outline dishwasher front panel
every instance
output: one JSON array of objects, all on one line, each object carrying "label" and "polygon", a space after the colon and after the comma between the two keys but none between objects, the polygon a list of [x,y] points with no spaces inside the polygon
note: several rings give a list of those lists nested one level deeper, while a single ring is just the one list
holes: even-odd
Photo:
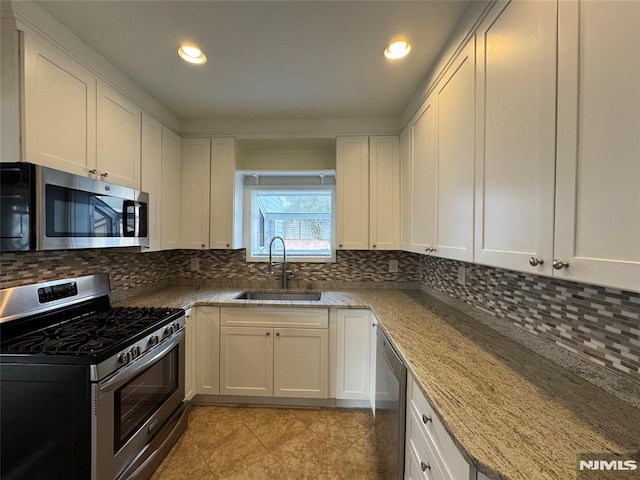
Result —
[{"label": "dishwasher front panel", "polygon": [[405,421],[406,399],[406,385],[407,377],[406,368],[390,343],[382,328],[379,326],[377,330],[375,414],[375,432],[378,463],[377,470],[379,480],[402,480],[404,471]]}]

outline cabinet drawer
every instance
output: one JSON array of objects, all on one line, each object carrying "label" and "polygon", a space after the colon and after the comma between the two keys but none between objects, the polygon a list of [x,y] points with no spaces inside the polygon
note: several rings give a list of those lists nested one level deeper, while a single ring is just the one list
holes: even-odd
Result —
[{"label": "cabinet drawer", "polygon": [[405,466],[406,464],[405,480],[451,480],[449,476],[442,471],[437,456],[429,445],[420,421],[416,416],[414,411],[407,411],[406,451],[405,455],[406,459]]},{"label": "cabinet drawer", "polygon": [[441,459],[444,467],[447,471],[452,480],[465,480],[469,478],[469,466],[447,432],[444,427],[413,378],[410,378],[408,388],[408,407],[407,412],[412,411],[435,451]]},{"label": "cabinet drawer", "polygon": [[273,327],[328,328],[328,309],[302,308],[267,308],[221,308],[221,325],[226,326],[263,326],[267,325]]}]

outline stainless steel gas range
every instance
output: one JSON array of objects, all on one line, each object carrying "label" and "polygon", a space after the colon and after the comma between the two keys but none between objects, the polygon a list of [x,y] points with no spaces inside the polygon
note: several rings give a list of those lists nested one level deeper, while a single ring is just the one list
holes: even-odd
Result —
[{"label": "stainless steel gas range", "polygon": [[70,479],[84,480],[147,479],[186,428],[186,403],[184,399],[184,310],[164,308],[111,308],[108,296],[110,292],[108,275],[100,274],[8,289],[0,291],[0,477],[5,480]]}]

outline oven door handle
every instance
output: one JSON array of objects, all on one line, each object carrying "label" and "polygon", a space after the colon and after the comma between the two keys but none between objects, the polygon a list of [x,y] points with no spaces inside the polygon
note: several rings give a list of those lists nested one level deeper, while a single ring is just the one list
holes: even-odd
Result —
[{"label": "oven door handle", "polygon": [[169,340],[143,355],[108,379],[99,384],[101,393],[105,393],[115,389],[128,381],[139,373],[153,364],[164,356],[180,342],[184,336],[184,329],[175,335]]}]

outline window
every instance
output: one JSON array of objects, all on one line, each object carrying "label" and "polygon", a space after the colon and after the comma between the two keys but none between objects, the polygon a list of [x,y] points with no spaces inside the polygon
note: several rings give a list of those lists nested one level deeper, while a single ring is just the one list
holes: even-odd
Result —
[{"label": "window", "polygon": [[[247,243],[247,261],[263,261],[268,259],[270,242],[277,235],[285,240],[288,261],[335,261],[334,246],[334,186],[311,186],[307,187],[295,186],[264,187],[256,186],[248,188],[248,200],[250,211],[247,215],[250,221],[245,223],[250,236]],[[280,258],[283,254],[282,242],[276,240],[273,244],[272,254]]]}]

